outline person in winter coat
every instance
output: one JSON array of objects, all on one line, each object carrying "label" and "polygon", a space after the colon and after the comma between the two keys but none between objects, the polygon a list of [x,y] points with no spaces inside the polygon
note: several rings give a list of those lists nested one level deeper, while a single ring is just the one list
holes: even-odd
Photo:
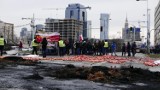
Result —
[{"label": "person in winter coat", "polygon": [[130,53],[131,49],[131,46],[129,41],[127,45],[127,49],[128,57],[132,56],[131,55],[131,51]]},{"label": "person in winter coat", "polygon": [[125,43],[123,43],[122,48],[122,56],[125,56],[126,54],[126,47]]},{"label": "person in winter coat", "polygon": [[42,55],[44,59],[46,57],[46,53],[48,41],[47,41],[46,37],[44,37],[41,43],[42,45]]},{"label": "person in winter coat", "polygon": [[64,52],[65,48],[65,44],[63,40],[61,38],[58,42],[59,50],[59,55],[62,56],[64,55],[65,51]]},{"label": "person in winter coat", "polygon": [[136,53],[136,50],[137,46],[135,42],[133,42],[131,50],[132,52],[132,56],[134,57]]},{"label": "person in winter coat", "polygon": [[111,49],[111,54],[112,56],[114,52],[115,56],[117,56],[116,51],[116,43],[114,42],[112,42]]},{"label": "person in winter coat", "polygon": [[22,51],[23,45],[21,40],[19,43],[19,51]]},{"label": "person in winter coat", "polygon": [[37,51],[39,44],[39,42],[37,42],[36,37],[32,40],[32,46],[33,48],[32,53],[33,55],[35,51],[36,55],[38,55]]},{"label": "person in winter coat", "polygon": [[2,35],[0,38],[0,51],[1,55],[0,53],[1,57],[3,54],[4,47],[6,44],[6,42],[4,38],[3,37]]}]

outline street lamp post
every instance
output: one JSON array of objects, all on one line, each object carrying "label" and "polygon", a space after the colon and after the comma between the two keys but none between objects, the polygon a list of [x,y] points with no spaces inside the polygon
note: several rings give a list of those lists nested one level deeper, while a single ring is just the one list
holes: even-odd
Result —
[{"label": "street lamp post", "polygon": [[146,1],[147,3],[147,16],[146,14],[147,18],[147,53],[150,54],[150,26],[149,22],[150,24],[149,18],[150,20],[149,13],[148,4],[148,0],[135,0],[138,1]]},{"label": "street lamp post", "polygon": [[134,35],[133,42],[137,41],[135,39],[136,27],[134,25],[134,34],[133,32]]}]

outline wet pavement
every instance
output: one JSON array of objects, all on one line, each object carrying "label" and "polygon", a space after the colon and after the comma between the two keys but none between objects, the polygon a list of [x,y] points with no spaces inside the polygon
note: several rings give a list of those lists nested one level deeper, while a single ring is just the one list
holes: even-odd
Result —
[{"label": "wet pavement", "polygon": [[[37,69],[38,66],[27,66],[20,65],[16,66],[9,66],[3,69],[0,69],[0,90],[34,90],[118,90],[115,88],[124,88],[129,86],[127,85],[113,85],[100,83],[96,83],[91,81],[75,79],[71,80],[64,80],[56,79],[52,77],[44,76],[42,71],[39,69]],[[40,72],[38,73],[45,79],[39,80],[29,79],[25,79],[23,78],[32,75],[36,72]],[[50,65],[41,64],[40,66],[43,66],[42,65],[50,67],[63,67],[60,65],[58,65],[54,64]]]}]

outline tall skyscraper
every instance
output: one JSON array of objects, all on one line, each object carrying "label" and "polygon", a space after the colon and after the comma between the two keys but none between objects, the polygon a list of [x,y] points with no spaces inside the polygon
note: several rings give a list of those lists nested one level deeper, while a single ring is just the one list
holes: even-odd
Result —
[{"label": "tall skyscraper", "polygon": [[65,19],[76,19],[76,20],[84,22],[83,23],[83,30],[82,31],[84,32],[80,33],[79,31],[79,35],[81,35],[82,34],[84,38],[88,38],[87,33],[87,28],[88,30],[87,25],[87,13],[86,9],[88,9],[88,7],[86,7],[78,3],[74,3],[76,4],[69,4],[65,11]]},{"label": "tall skyscraper", "polygon": [[109,14],[105,13],[102,13],[100,16],[100,40],[110,39],[108,38],[109,34],[109,29],[108,31],[109,27]]},{"label": "tall skyscraper", "polygon": [[127,31],[129,28],[128,20],[126,16],[126,18],[124,28],[122,30],[122,39],[126,42],[130,41],[130,37],[129,39],[130,35]]}]

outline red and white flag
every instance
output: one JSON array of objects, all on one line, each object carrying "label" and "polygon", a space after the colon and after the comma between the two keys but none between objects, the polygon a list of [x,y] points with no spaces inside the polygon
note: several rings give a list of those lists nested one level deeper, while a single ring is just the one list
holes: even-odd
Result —
[{"label": "red and white flag", "polygon": [[83,40],[83,36],[81,34],[79,37],[79,41],[82,42]]}]

